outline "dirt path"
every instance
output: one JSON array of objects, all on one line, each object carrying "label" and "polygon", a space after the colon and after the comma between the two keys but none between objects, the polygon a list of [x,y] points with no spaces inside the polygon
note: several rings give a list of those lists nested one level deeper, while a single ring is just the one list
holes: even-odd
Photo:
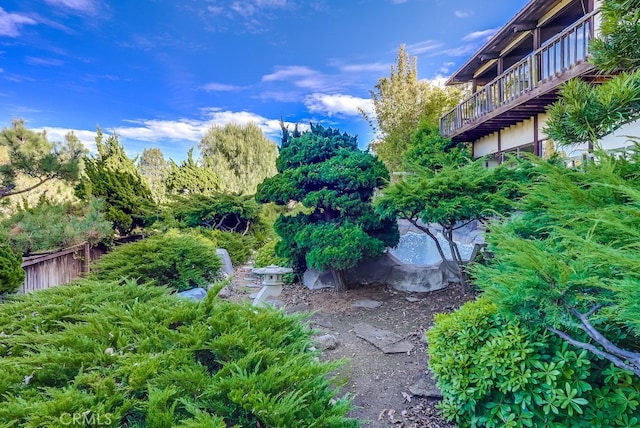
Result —
[{"label": "dirt path", "polygon": [[[427,357],[424,333],[433,324],[433,314],[441,312],[449,312],[474,297],[454,285],[438,292],[424,294],[399,292],[383,286],[370,286],[351,289],[343,293],[337,293],[330,290],[310,290],[300,285],[286,287],[279,299],[287,312],[313,312],[310,321],[312,327],[318,330],[318,336],[325,335],[319,347],[324,348],[323,357],[329,360],[346,358],[350,361],[338,371],[339,376],[349,378],[343,390],[353,396],[354,409],[350,415],[363,421],[365,427],[454,427],[440,418],[435,407],[438,402],[437,398],[427,398],[421,395],[434,396],[437,392],[427,370]],[[385,353],[368,341],[358,336],[363,334],[363,329],[371,327],[399,335],[399,344],[411,349],[407,352]],[[229,298],[236,300],[246,299],[259,290],[259,280],[253,276],[250,265],[238,269],[233,281]],[[386,333],[377,330],[374,335],[378,339]]]}]

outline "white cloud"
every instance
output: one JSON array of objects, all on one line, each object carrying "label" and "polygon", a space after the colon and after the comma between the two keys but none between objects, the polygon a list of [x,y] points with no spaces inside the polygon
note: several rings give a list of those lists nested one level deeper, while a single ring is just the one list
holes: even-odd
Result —
[{"label": "white cloud", "polygon": [[69,9],[75,12],[91,15],[96,15],[98,12],[98,6],[94,0],[44,0],[49,4],[56,7],[62,8]]},{"label": "white cloud", "polygon": [[21,27],[25,25],[36,25],[37,23],[35,20],[25,15],[14,13],[9,13],[5,11],[1,6],[0,9],[0,36],[5,36],[14,38],[19,36]]},{"label": "white cloud", "polygon": [[211,82],[201,86],[201,90],[202,89],[208,92],[227,92],[238,91],[244,89],[243,87],[234,85],[223,84],[221,83]]},{"label": "white cloud", "polygon": [[446,62],[442,64],[442,66],[438,69],[438,73],[441,74],[447,74],[455,64],[454,62]]},{"label": "white cloud", "polygon": [[455,10],[454,13],[455,16],[459,18],[467,18],[473,15],[473,12],[469,10]]},{"label": "white cloud", "polygon": [[392,0],[390,1],[394,4],[402,4],[407,2],[407,0]]},{"label": "white cloud", "polygon": [[466,35],[461,39],[464,41],[472,41],[481,39],[485,41],[492,37],[498,30],[498,28],[493,28],[491,29],[490,29],[478,31],[473,32]]},{"label": "white cloud", "polygon": [[356,116],[360,116],[359,107],[369,114],[373,111],[373,105],[371,100],[344,94],[332,94],[313,93],[305,98],[304,102],[310,113],[318,113],[325,114],[329,116],[337,115]]},{"label": "white cloud", "polygon": [[120,136],[124,138],[156,143],[167,140],[176,141],[186,141],[198,143],[211,126],[222,126],[232,123],[243,125],[254,123],[261,128],[266,135],[277,136],[280,132],[279,120],[271,119],[246,111],[238,112],[210,108],[203,110],[203,119],[197,119],[160,120],[152,119],[126,120],[134,126],[115,127],[114,131]]},{"label": "white cloud", "polygon": [[63,142],[66,134],[73,132],[83,144],[87,148],[93,153],[97,152],[95,142],[96,132],[94,131],[57,127],[44,127],[35,129],[33,130],[37,132],[44,130],[46,131],[48,140],[52,142]]},{"label": "white cloud", "polygon": [[433,40],[427,40],[425,41],[416,43],[404,46],[407,52],[412,55],[418,55],[426,52],[435,50],[443,46],[443,43]]}]

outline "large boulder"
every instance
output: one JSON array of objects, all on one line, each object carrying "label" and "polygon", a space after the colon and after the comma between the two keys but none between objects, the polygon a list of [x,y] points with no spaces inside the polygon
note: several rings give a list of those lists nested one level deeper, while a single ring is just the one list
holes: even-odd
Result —
[{"label": "large boulder", "polygon": [[233,265],[232,264],[229,253],[226,249],[219,248],[216,251],[217,256],[219,257],[222,263],[221,269],[225,274],[229,275],[233,275],[234,273]]},{"label": "large boulder", "polygon": [[303,284],[308,288],[312,290],[317,290],[327,288],[335,288],[335,282],[331,271],[320,271],[312,268],[308,268],[303,275]]},{"label": "large boulder", "polygon": [[[414,292],[426,292],[439,290],[447,286],[449,277],[445,274],[445,267],[441,268],[440,263],[422,266],[405,264],[389,253],[385,253],[379,258],[363,262],[355,268],[346,272],[346,278],[347,283],[370,284],[386,284],[399,291]],[[334,288],[335,284],[331,271],[320,271],[313,269],[308,269],[303,276],[303,284],[311,289]]]}]

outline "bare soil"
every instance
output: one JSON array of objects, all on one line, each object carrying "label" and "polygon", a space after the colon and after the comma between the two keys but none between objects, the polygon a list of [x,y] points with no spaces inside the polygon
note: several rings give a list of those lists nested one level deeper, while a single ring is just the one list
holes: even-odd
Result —
[{"label": "bare soil", "polygon": [[[421,379],[429,391],[437,390],[428,369],[428,358],[425,333],[433,323],[435,313],[450,312],[473,298],[472,294],[465,292],[459,285],[451,284],[446,289],[429,293],[410,293],[400,292],[381,285],[356,287],[340,293],[329,290],[310,290],[302,285],[285,286],[278,303],[288,312],[311,312],[310,325],[320,334],[330,334],[336,338],[337,347],[323,351],[322,356],[327,360],[346,358],[348,362],[338,370],[338,377],[347,381],[341,390],[352,396],[354,408],[349,415],[362,421],[364,427],[455,427],[441,418],[437,409],[439,398],[429,398],[412,394],[411,387]],[[354,325],[358,323],[365,323],[398,334],[413,345],[413,349],[405,353],[386,354],[367,341],[355,335]],[[247,299],[251,294],[259,291],[259,280],[251,274],[251,265],[238,269],[233,281],[229,298],[234,300]],[[381,303],[375,308],[355,307],[354,302],[373,301]]]}]

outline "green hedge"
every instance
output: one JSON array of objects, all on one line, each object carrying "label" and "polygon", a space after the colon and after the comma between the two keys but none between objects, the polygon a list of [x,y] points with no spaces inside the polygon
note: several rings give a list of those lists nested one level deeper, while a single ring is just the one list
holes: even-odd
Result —
[{"label": "green hedge", "polygon": [[484,297],[476,301],[468,303],[453,314],[437,314],[435,326],[427,332],[431,366],[443,394],[441,408],[446,418],[454,421],[461,427],[621,427],[640,426],[640,380],[629,372],[623,371],[583,350],[575,349],[559,338],[540,329],[532,332],[514,321],[508,321],[498,313],[496,307]]},{"label": "green hedge", "polygon": [[206,287],[218,277],[222,263],[216,253],[216,246],[209,240],[196,234],[185,234],[175,231],[170,231],[164,234],[153,236],[133,243],[123,244],[101,258],[92,267],[93,272],[90,277],[99,280],[117,280],[123,278],[131,278],[136,280],[140,283],[152,281],[156,284],[170,287],[178,291],[182,291],[196,287]]},{"label": "green hedge", "polygon": [[9,293],[17,291],[23,283],[25,278],[25,273],[22,267],[22,255],[16,255],[8,244],[4,243],[0,243],[0,294],[5,293]]},{"label": "green hedge", "polygon": [[350,408],[349,399],[340,398],[330,375],[337,367],[336,363],[319,362],[317,352],[311,352],[310,332],[298,318],[273,309],[237,305],[216,299],[213,293],[203,302],[198,303],[168,295],[168,289],[129,281],[121,284],[84,280],[79,282],[14,298],[0,306],[0,374],[0,427],[68,427],[75,416],[82,426],[173,427],[357,427],[357,421],[345,417]]},{"label": "green hedge", "polygon": [[255,239],[250,235],[244,235],[234,232],[224,232],[219,230],[202,228],[197,230],[205,237],[214,242],[217,247],[226,249],[229,253],[233,265],[238,266],[247,262],[253,253],[253,250],[256,244]]}]

